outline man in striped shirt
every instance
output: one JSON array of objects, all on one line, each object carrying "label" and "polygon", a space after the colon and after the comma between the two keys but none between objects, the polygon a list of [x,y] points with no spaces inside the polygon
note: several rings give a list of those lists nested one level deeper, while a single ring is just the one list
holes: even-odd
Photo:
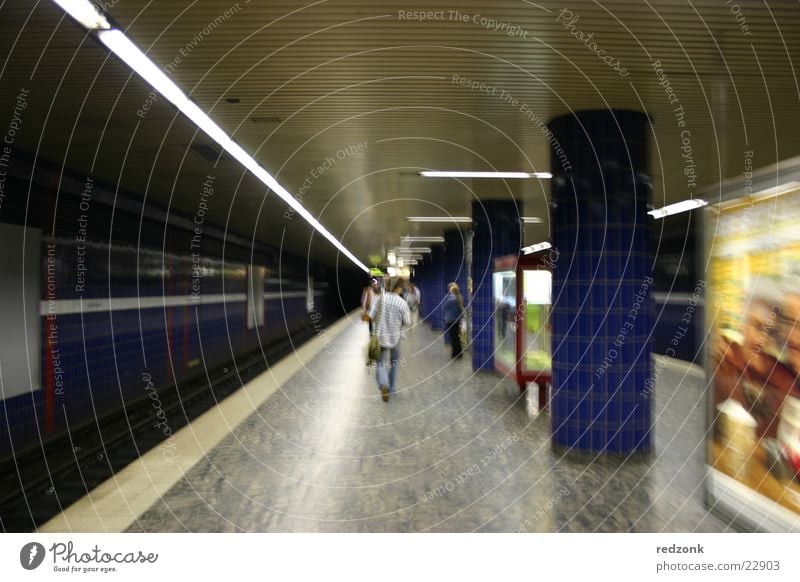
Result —
[{"label": "man in striped shirt", "polygon": [[[391,293],[385,293],[372,303],[369,315],[376,327],[376,332],[381,349],[381,355],[377,365],[377,381],[383,400],[388,402],[390,394],[396,393],[396,380],[400,357],[400,341],[402,337],[401,326],[410,324],[410,312],[407,302],[402,298],[403,288],[402,282],[398,280]],[[387,375],[386,365],[388,359],[392,360],[390,370]]]}]

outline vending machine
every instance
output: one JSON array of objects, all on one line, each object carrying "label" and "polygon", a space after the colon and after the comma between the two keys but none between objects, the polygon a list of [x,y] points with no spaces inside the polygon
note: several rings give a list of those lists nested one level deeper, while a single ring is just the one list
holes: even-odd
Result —
[{"label": "vending machine", "polygon": [[523,391],[531,383],[537,383],[539,409],[544,408],[548,401],[549,386],[552,380],[551,363],[550,325],[549,321],[552,286],[552,275],[547,254],[540,253],[536,255],[509,256],[496,259],[493,277],[493,289],[495,305],[495,369],[513,379]]}]

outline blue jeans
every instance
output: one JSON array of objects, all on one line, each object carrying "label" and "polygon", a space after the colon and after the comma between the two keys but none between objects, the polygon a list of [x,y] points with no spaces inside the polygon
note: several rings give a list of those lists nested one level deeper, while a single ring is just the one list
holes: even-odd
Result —
[{"label": "blue jeans", "polygon": [[[377,367],[376,376],[379,389],[381,385],[388,385],[391,394],[396,393],[396,383],[397,371],[399,367],[400,351],[400,342],[393,348],[381,347],[381,356],[377,363]],[[390,359],[391,365],[387,374],[386,366]]]}]

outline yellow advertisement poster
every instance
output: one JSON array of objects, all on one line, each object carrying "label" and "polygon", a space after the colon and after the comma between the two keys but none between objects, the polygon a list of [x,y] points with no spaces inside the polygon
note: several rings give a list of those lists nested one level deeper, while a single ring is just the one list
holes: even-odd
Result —
[{"label": "yellow advertisement poster", "polygon": [[714,468],[785,508],[800,513],[800,325],[800,192],[752,202],[735,202],[719,208],[716,218],[708,222],[709,275],[708,318],[711,327],[708,346],[710,372],[712,379],[712,427],[707,462]]}]

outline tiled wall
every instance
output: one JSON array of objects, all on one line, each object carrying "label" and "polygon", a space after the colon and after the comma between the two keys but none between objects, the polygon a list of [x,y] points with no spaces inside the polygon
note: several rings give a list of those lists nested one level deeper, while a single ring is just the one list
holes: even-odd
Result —
[{"label": "tiled wall", "polygon": [[442,330],[443,326],[443,319],[442,304],[446,291],[445,253],[443,244],[434,244],[431,248],[428,287],[428,315],[431,325],[434,330]]},{"label": "tiled wall", "polygon": [[[251,249],[229,241],[223,249],[222,241],[208,234],[202,239],[200,296],[237,294],[227,302],[125,308],[120,298],[163,299],[174,302],[192,293],[193,262],[190,253],[190,231],[156,218],[148,208],[149,218],[117,208],[114,212],[99,201],[102,187],[98,185],[87,216],[88,231],[84,250],[84,287],[78,288],[77,194],[63,186],[59,196],[59,210],[55,212],[55,189],[32,186],[32,200],[26,200],[28,183],[11,180],[6,184],[7,200],[1,220],[49,231],[55,221],[55,236],[44,236],[42,248],[42,336],[41,389],[4,400],[0,408],[0,457],[12,446],[18,450],[76,425],[147,394],[142,374],[149,373],[157,389],[187,376],[202,373],[203,366],[212,367],[241,356],[311,324],[306,308],[305,261],[284,254],[279,265],[277,252],[261,245],[252,252],[252,263],[267,266],[266,294],[281,292],[289,296],[265,299],[265,327],[247,330],[245,317],[246,265],[251,261]],[[323,266],[310,265],[317,291],[316,308],[325,315],[337,310],[340,300],[332,289],[333,277]],[[52,291],[46,290],[48,245],[54,245],[55,270],[51,272]],[[47,300],[53,298],[63,312],[47,317]],[[83,310],[64,307],[82,298]]]}]

